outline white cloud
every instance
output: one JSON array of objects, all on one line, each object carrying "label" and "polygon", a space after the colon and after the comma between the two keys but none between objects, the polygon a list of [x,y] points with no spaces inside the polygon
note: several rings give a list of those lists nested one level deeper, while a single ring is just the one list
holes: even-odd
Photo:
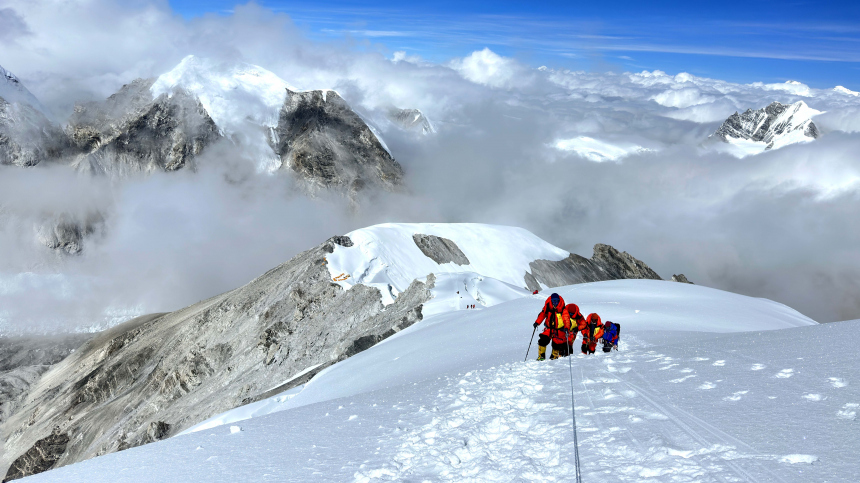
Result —
[{"label": "white cloud", "polygon": [[473,82],[493,87],[512,87],[519,83],[516,77],[525,70],[512,59],[500,56],[485,47],[483,50],[472,52],[468,57],[451,61],[451,66],[465,78]]}]

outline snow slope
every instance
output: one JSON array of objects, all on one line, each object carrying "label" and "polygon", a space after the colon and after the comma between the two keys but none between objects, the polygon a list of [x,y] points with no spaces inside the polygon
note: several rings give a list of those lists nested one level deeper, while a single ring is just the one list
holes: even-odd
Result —
[{"label": "snow slope", "polygon": [[629,279],[559,288],[566,300],[623,324],[621,351],[547,362],[523,361],[533,319],[547,294],[525,297],[478,311],[459,311],[427,318],[372,348],[323,371],[297,394],[284,395],[283,411],[112,454],[31,477],[30,481],[214,481],[572,481],[574,472],[570,397],[573,384],[584,481],[776,481],[855,481],[856,464],[853,452],[860,439],[855,427],[860,391],[852,369],[858,361],[856,322],[819,325],[783,305],[687,284]]},{"label": "snow slope", "polygon": [[183,88],[198,98],[207,112],[219,128],[228,132],[234,132],[240,129],[243,123],[250,120],[259,125],[276,127],[278,122],[278,114],[286,98],[286,89],[297,90],[273,73],[261,67],[244,63],[220,63],[207,59],[189,55],[184,58],[174,69],[158,77],[151,89],[154,98],[165,93],[169,95],[177,88]]},{"label": "snow slope", "polygon": [[[456,310],[472,304],[483,307],[520,297],[530,293],[525,289],[524,274],[530,270],[529,263],[537,259],[557,261],[568,257],[569,253],[546,242],[524,229],[505,226],[478,224],[403,224],[387,223],[357,230],[347,234],[354,244],[350,248],[339,246],[327,259],[327,265],[333,280],[347,290],[358,283],[379,288],[385,305],[393,303],[395,297],[407,288],[414,279],[424,280],[431,272],[436,276],[434,299],[425,306],[424,315]],[[431,235],[452,240],[468,259],[469,264],[461,265],[454,263],[439,264],[422,253],[413,239],[415,234]]]},{"label": "snow slope", "polygon": [[15,75],[0,66],[0,98],[11,104],[17,103],[29,105],[43,114],[47,115],[45,109],[38,100],[20,81]]}]

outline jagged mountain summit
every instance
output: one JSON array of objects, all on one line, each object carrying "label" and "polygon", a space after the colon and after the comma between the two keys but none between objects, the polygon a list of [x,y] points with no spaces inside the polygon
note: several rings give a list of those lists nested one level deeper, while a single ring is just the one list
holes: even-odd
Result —
[{"label": "jagged mountain summit", "polygon": [[805,102],[799,101],[793,104],[784,104],[774,102],[764,108],[756,110],[750,109],[741,114],[736,112],[726,120],[712,136],[732,146],[730,152],[740,157],[760,153],[767,150],[776,149],[792,144],[811,141],[819,137],[819,131],[811,119],[822,112],[808,107]]},{"label": "jagged mountain summit", "polygon": [[660,278],[645,264],[610,247],[599,244],[591,261],[571,254],[520,228],[477,224],[383,224],[337,236],[275,268],[245,286],[171,313],[143,316],[96,335],[62,361],[44,369],[14,391],[0,427],[4,450],[0,455],[0,473],[11,479],[170,437],[224,411],[267,398],[304,383],[324,369],[370,347],[430,315],[459,311],[471,306],[482,309],[532,294],[533,286],[540,288],[617,278]]},{"label": "jagged mountain summit", "polygon": [[79,170],[92,173],[123,177],[137,173],[150,173],[154,171],[173,171],[193,166],[193,159],[221,137],[217,127],[199,99],[183,88],[153,96],[151,88],[155,80],[138,79],[126,85],[103,102],[93,102],[77,105],[66,130],[78,152],[72,164]]},{"label": "jagged mountain summit", "polygon": [[122,175],[134,172],[170,171],[194,167],[194,160],[208,147],[222,139],[235,143],[246,157],[262,172],[290,171],[312,191],[325,187],[354,193],[368,186],[395,189],[402,183],[403,169],[392,157],[381,140],[334,90],[300,91],[265,68],[245,63],[224,63],[188,55],[173,69],[155,79],[133,81],[104,102],[79,105],[67,129],[74,143],[83,153],[75,163],[80,169]]},{"label": "jagged mountain summit", "polygon": [[20,166],[32,166],[47,158],[59,156],[66,145],[62,132],[50,119],[44,108],[35,96],[29,92],[16,76],[0,66],[0,164],[8,164]]}]

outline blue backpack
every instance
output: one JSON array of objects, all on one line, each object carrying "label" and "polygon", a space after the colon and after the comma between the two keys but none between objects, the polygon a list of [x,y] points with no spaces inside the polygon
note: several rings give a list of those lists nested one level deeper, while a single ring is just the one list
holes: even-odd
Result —
[{"label": "blue backpack", "polygon": [[[611,344],[617,344],[620,339],[620,325],[611,321],[609,328],[604,330],[603,339]],[[612,341],[618,337],[618,339],[614,342]]]}]

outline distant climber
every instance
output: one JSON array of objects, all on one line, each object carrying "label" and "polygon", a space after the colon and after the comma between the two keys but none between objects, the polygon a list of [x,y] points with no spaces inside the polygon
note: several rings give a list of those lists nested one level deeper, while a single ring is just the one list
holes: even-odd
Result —
[{"label": "distant climber", "polygon": [[583,336],[583,340],[581,350],[583,354],[594,354],[596,349],[597,342],[603,334],[603,325],[599,315],[595,313],[591,313],[586,319],[585,328],[582,332]]},{"label": "distant climber", "polygon": [[570,317],[562,297],[554,292],[546,301],[543,308],[534,323],[535,329],[543,322],[546,328],[539,337],[539,356],[537,360],[541,361],[545,359],[547,347],[551,340],[553,345],[551,359],[558,359],[562,354],[567,355],[568,349],[567,339],[570,328]]},{"label": "distant climber", "polygon": [[568,354],[573,354],[573,347],[578,332],[585,329],[585,320],[577,304],[568,304],[566,307],[570,316],[571,326],[568,336]]},{"label": "distant climber", "polygon": [[613,348],[618,351],[618,344],[620,336],[620,325],[607,320],[604,325],[602,338],[603,352],[610,352]]}]

